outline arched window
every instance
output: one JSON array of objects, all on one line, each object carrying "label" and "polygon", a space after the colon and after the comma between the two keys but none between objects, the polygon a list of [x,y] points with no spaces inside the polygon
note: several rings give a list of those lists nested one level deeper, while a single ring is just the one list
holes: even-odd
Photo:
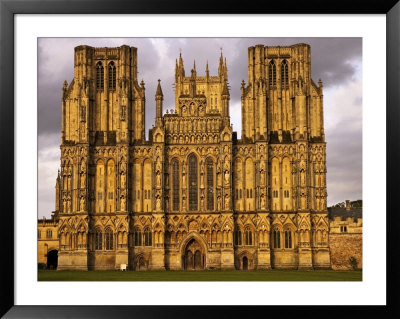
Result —
[{"label": "arched window", "polygon": [[248,226],[245,230],[245,245],[252,245],[252,232]]},{"label": "arched window", "polygon": [[240,229],[237,229],[234,233],[234,243],[236,246],[241,245],[242,245],[242,233]]},{"label": "arched window", "polygon": [[213,190],[214,182],[213,175],[214,177],[213,168],[213,163],[211,159],[208,159],[206,163],[207,181],[207,210],[214,210],[214,194]]},{"label": "arched window", "polygon": [[151,234],[150,228],[146,227],[144,231],[144,246],[152,246],[152,232]]},{"label": "arched window", "polygon": [[115,90],[116,88],[116,69],[115,65],[113,61],[111,61],[108,66],[108,88],[112,90]]},{"label": "arched window", "polygon": [[281,66],[281,79],[282,89],[288,89],[288,83],[289,85],[288,78],[288,65],[286,60],[283,60]]},{"label": "arched window", "polygon": [[102,233],[100,229],[96,229],[95,236],[95,250],[102,250]]},{"label": "arched window", "polygon": [[179,163],[177,159],[174,159],[172,162],[172,183],[173,181],[172,190],[172,196],[173,210],[175,211],[179,211]]},{"label": "arched window", "polygon": [[288,230],[286,231],[285,232],[285,248],[292,248],[292,232]]},{"label": "arched window", "polygon": [[198,191],[197,160],[196,156],[193,154],[191,154],[188,159],[189,165],[189,210],[193,211],[198,209]]},{"label": "arched window", "polygon": [[274,248],[280,248],[281,244],[280,246],[280,232],[279,230],[275,230],[273,231],[274,241]]},{"label": "arched window", "polygon": [[135,227],[134,232],[134,245],[137,246],[142,246],[142,234],[141,230],[137,227]]},{"label": "arched window", "polygon": [[105,249],[108,250],[113,250],[113,233],[111,229],[107,229],[105,233]]},{"label": "arched window", "polygon": [[269,64],[268,75],[269,73],[269,82],[270,86],[276,86],[276,66],[274,60],[271,60]]},{"label": "arched window", "polygon": [[101,62],[98,62],[96,65],[96,85],[97,89],[104,89],[104,68]]}]

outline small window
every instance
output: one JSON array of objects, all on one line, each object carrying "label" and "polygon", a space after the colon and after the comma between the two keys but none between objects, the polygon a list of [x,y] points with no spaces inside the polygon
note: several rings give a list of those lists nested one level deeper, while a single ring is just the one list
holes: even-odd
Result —
[{"label": "small window", "polygon": [[95,237],[95,250],[102,250],[102,234],[100,230],[96,230]]},{"label": "small window", "polygon": [[285,248],[292,248],[292,235],[291,231],[285,231]]},{"label": "small window", "polygon": [[46,238],[52,238],[52,230],[47,230],[46,233]]},{"label": "small window", "polygon": [[172,174],[173,172],[172,179],[173,184],[172,187],[172,193],[173,209],[174,211],[178,211],[179,209],[179,193],[180,189],[179,178],[179,163],[177,159],[174,159],[172,162]]},{"label": "small window", "polygon": [[286,60],[283,60],[282,64],[281,65],[281,79],[282,89],[288,89],[288,82],[289,84],[288,77],[288,64]]},{"label": "small window", "polygon": [[271,60],[269,64],[269,82],[270,86],[276,86],[276,66],[274,60]]},{"label": "small window", "polygon": [[245,233],[245,245],[252,245],[252,230],[251,232],[250,228],[246,228]]},{"label": "small window", "polygon": [[108,229],[105,234],[105,243],[106,245],[105,249],[108,250],[113,250],[113,232],[109,229]]},{"label": "small window", "polygon": [[134,245],[137,246],[142,246],[142,233],[139,228],[135,228],[134,233]]},{"label": "small window", "polygon": [[42,238],[41,237],[41,232],[42,231],[38,230],[38,239]]},{"label": "small window", "polygon": [[274,241],[274,248],[280,248],[281,244],[280,246],[280,231],[278,230],[274,230],[273,233],[274,239],[273,237]]},{"label": "small window", "polygon": [[152,234],[149,228],[146,228],[144,232],[144,246],[152,246]]},{"label": "small window", "polygon": [[340,229],[342,233],[347,233],[347,226],[341,226]]},{"label": "small window", "polygon": [[240,230],[236,230],[234,233],[234,243],[236,246],[241,245],[242,245],[242,232]]},{"label": "small window", "polygon": [[108,85],[109,89],[114,90],[116,89],[116,68],[114,63],[113,61],[109,63],[108,72]]},{"label": "small window", "polygon": [[289,198],[289,190],[285,190],[284,192],[284,196],[285,198]]},{"label": "small window", "polygon": [[104,68],[101,62],[98,62],[96,65],[96,88],[99,89],[104,89]]}]

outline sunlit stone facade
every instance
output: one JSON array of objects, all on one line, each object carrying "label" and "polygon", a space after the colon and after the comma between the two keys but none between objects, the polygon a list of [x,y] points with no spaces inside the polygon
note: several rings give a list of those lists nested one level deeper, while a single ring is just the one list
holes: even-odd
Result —
[{"label": "sunlit stone facade", "polygon": [[322,82],[314,83],[311,77],[311,61],[310,46],[305,43],[284,47],[271,47],[260,45],[248,48],[248,83],[242,82],[241,92],[242,116],[242,134],[239,140],[230,123],[227,63],[221,54],[217,75],[210,75],[207,64],[204,75],[198,76],[195,63],[190,72],[185,72],[181,54],[177,60],[175,70],[175,110],[163,114],[163,95],[160,80],[155,95],[156,120],[145,140],[145,82],[138,83],[137,49],[133,47],[103,48],[80,46],[75,48],[74,79],[63,86],[62,110],[61,166],[57,182],[56,208],[59,242],[58,269],[116,269],[126,263],[131,270],[176,269],[209,269],[330,268],[330,262],[326,200],[326,148],[324,132]]}]

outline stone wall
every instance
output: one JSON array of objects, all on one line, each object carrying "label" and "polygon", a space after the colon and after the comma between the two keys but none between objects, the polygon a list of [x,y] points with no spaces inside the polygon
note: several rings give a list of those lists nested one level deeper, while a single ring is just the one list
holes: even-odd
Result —
[{"label": "stone wall", "polygon": [[356,257],[358,269],[362,269],[362,234],[337,233],[331,234],[329,239],[330,247],[331,265],[333,270],[351,270],[352,268],[348,258],[352,257]]}]

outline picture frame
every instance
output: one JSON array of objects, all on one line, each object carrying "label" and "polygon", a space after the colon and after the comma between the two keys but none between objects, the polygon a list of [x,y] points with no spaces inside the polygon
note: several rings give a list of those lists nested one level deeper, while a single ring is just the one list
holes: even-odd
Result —
[{"label": "picture frame", "polygon": [[29,306],[15,305],[14,270],[14,231],[14,201],[5,199],[14,199],[15,172],[14,133],[14,108],[14,19],[16,14],[149,14],[258,14],[262,13],[275,14],[386,14],[387,28],[386,32],[387,46],[387,107],[387,129],[386,134],[387,156],[387,200],[386,205],[387,217],[387,305],[372,307],[363,306],[351,307],[340,306],[288,307],[284,309],[286,316],[302,316],[317,312],[350,317],[367,313],[387,317],[399,316],[399,309],[396,303],[395,289],[399,279],[394,274],[394,262],[397,239],[394,235],[394,228],[396,224],[396,180],[399,176],[398,168],[399,154],[397,138],[399,134],[399,75],[400,5],[397,0],[383,2],[369,1],[352,1],[341,6],[337,1],[312,2],[305,3],[293,1],[283,3],[273,2],[245,7],[239,4],[230,4],[202,2],[202,6],[192,6],[188,3],[182,4],[178,1],[163,2],[159,1],[92,1],[88,0],[78,1],[57,0],[52,2],[44,1],[8,1],[0,0],[0,38],[1,42],[0,55],[0,128],[2,135],[0,142],[3,150],[7,150],[6,155],[1,157],[1,166],[9,169],[1,170],[3,209],[2,223],[7,226],[0,233],[1,243],[9,243],[3,246],[1,269],[3,275],[1,279],[1,303],[0,314],[6,318],[42,318],[89,317],[104,318],[115,317],[122,318],[135,317],[139,318],[156,317],[181,317],[189,315],[193,318],[208,317],[233,317],[266,312],[270,315],[282,313],[282,307],[256,307],[244,306],[238,307],[216,306],[80,306]]}]

